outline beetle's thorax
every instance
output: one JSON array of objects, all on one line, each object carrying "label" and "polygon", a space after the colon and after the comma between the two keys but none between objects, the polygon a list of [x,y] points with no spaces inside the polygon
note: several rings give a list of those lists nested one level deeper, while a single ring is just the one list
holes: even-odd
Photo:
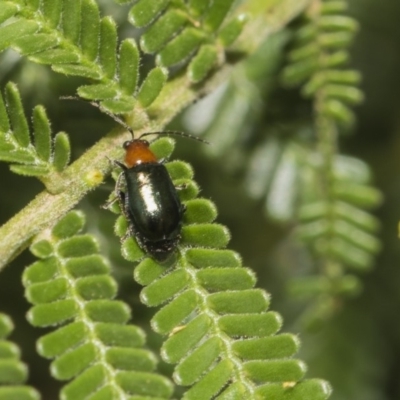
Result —
[{"label": "beetle's thorax", "polygon": [[125,142],[123,146],[126,152],[125,157],[125,163],[128,168],[131,168],[137,165],[141,164],[150,163],[154,163],[158,161],[156,157],[149,147],[149,143],[145,140],[136,139],[126,142]]}]

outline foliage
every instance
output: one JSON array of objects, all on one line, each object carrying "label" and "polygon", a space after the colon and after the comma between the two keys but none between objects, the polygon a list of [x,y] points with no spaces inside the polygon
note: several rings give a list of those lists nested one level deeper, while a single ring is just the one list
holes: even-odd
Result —
[{"label": "foliage", "polygon": [[[323,295],[325,304],[321,306],[327,315],[335,309],[334,298],[339,295],[357,293],[360,285],[356,277],[346,274],[346,267],[354,268],[362,270],[372,265],[373,257],[380,249],[380,242],[374,237],[380,224],[366,210],[377,207],[381,202],[381,193],[370,185],[370,175],[367,166],[357,160],[337,155],[339,127],[347,128],[354,124],[354,116],[348,105],[360,104],[364,96],[356,85],[360,82],[360,74],[356,71],[347,69],[348,52],[347,48],[351,44],[358,25],[355,20],[343,14],[348,7],[345,1],[331,1],[319,2],[315,7],[310,7],[305,23],[296,31],[293,48],[288,54],[289,64],[282,75],[286,84],[297,84],[307,81],[302,88],[302,95],[312,98],[315,117],[316,154],[307,165],[315,172],[304,187],[299,214],[300,226],[298,232],[301,239],[305,241],[321,262],[321,271],[319,279],[312,278],[309,284],[309,294]],[[321,186],[318,191],[314,190],[315,185]]]},{"label": "foliage", "polygon": [[147,53],[158,53],[156,61],[160,66],[168,67],[190,60],[187,71],[190,81],[197,83],[204,79],[212,68],[225,61],[224,47],[231,45],[240,34],[245,22],[245,15],[241,14],[224,22],[226,16],[232,6],[233,0],[224,0],[219,2],[203,1],[191,1],[185,2],[181,0],[172,2],[164,1],[148,1],[140,0],[129,10],[129,20],[134,26],[141,27],[152,24],[141,37],[141,49]]},{"label": "foliage", "polygon": [[3,22],[14,17],[12,24],[3,26],[0,33],[3,39],[0,43],[0,51],[7,47],[12,47],[36,63],[49,64],[54,71],[68,75],[79,76],[91,79],[93,84],[81,86],[78,90],[79,95],[87,99],[101,101],[102,106],[111,112],[118,113],[131,112],[137,98],[141,107],[147,108],[157,96],[166,78],[166,71],[160,68],[153,69],[138,89],[139,54],[135,41],[131,39],[124,39],[117,50],[117,28],[115,22],[109,17],[100,18],[98,6],[94,0],[72,1],[56,1],[28,1],[23,5],[19,5],[19,1],[4,2]]},{"label": "foliage", "polygon": [[[6,87],[6,103],[0,95],[0,113],[1,117],[0,126],[0,160],[12,163],[9,169],[18,174],[30,176],[36,176],[46,184],[46,177],[52,173],[61,172],[66,166],[70,157],[70,145],[68,137],[65,133],[61,132],[54,137],[53,144],[51,141],[51,132],[50,123],[47,117],[45,109],[41,106],[37,106],[33,111],[34,143],[31,143],[30,134],[28,126],[28,122],[25,116],[20,96],[17,88],[15,84],[9,83]],[[50,192],[55,189],[49,184],[47,188]]]},{"label": "foliage", "polygon": [[[360,72],[349,67],[349,48],[360,25],[346,13],[347,2],[340,0],[204,0],[116,0],[0,0],[0,75],[3,87],[0,94],[0,160],[5,162],[0,214],[6,220],[37,193],[37,177],[46,189],[0,228],[0,305],[16,322],[15,340],[22,346],[23,359],[31,367],[29,384],[43,392],[43,397],[55,398],[60,388],[60,398],[155,400],[171,398],[197,399],[230,398],[318,399],[354,398],[359,394],[367,400],[384,397],[372,382],[384,381],[384,368],[372,367],[378,353],[383,365],[386,348],[377,339],[388,312],[377,312],[379,302],[373,295],[366,304],[360,289],[368,290],[368,276],[361,272],[379,273],[372,267],[382,246],[377,236],[381,223],[372,212],[382,201],[382,193],[373,186],[373,173],[363,152],[354,149],[359,111],[353,108],[364,99]],[[185,208],[179,242],[172,258],[159,264],[129,234],[117,200],[109,207],[118,217],[113,229],[122,242],[122,260],[117,241],[110,233],[113,216],[98,207],[105,202],[100,189],[110,173],[124,184],[113,161],[123,159],[122,143],[132,137],[123,124],[131,126],[137,138],[144,132],[161,132],[169,121],[188,105],[224,83],[206,112],[189,111],[169,129],[182,129],[180,123],[190,124],[198,134],[208,122],[205,134],[212,146],[179,139],[178,157],[195,163],[196,175],[204,188],[194,181],[194,169],[186,162],[170,158],[176,143],[168,136],[151,141],[151,150],[167,170]],[[25,384],[26,371],[16,347],[5,339],[10,327],[8,317],[1,313],[0,322],[6,328],[0,358],[1,377],[12,375],[14,380],[0,387],[0,395],[38,398],[38,392]],[[46,381],[43,361],[33,360],[31,338],[38,330],[37,353],[49,361],[52,380]],[[18,284],[21,265],[27,265],[22,278],[30,308],[27,315],[31,328],[23,323],[24,305]],[[309,300],[284,307],[283,278],[288,278],[291,293]],[[57,101],[61,97],[73,95],[87,100],[109,116],[84,103]],[[336,394],[325,380],[306,378],[306,363],[311,367],[309,375],[335,380]],[[108,116],[123,122],[98,141],[98,136],[113,122]],[[365,309],[380,316],[383,324],[367,323]],[[310,337],[303,325],[321,328],[318,335]],[[391,293],[395,278],[379,292]],[[71,210],[80,200],[85,213]],[[254,272],[242,264],[258,268],[258,288]],[[273,222],[266,230],[262,212]],[[32,255],[20,254],[27,247],[38,260],[32,262]],[[368,378],[357,391],[353,377],[358,381]],[[278,257],[271,261],[271,247],[277,250]],[[90,233],[82,233],[85,219]],[[2,269],[19,255],[9,269]],[[331,372],[339,364],[341,374]],[[269,291],[275,301],[271,310]],[[133,326],[129,309],[134,309]]]},{"label": "foliage", "polygon": [[[175,185],[185,185],[179,196],[186,208],[177,260],[168,266],[159,263],[141,251],[133,237],[128,238],[122,243],[124,257],[130,261],[140,261],[133,274],[137,282],[145,286],[140,295],[143,303],[150,307],[161,306],[150,322],[153,328],[159,334],[168,335],[161,348],[161,355],[166,362],[176,364],[173,376],[176,383],[183,386],[193,386],[184,394],[183,399],[210,399],[217,395],[221,398],[257,398],[278,397],[324,399],[329,395],[329,388],[317,380],[305,381],[295,384],[304,377],[304,365],[301,361],[289,358],[297,352],[299,344],[297,337],[289,334],[277,334],[281,325],[280,315],[268,311],[269,297],[265,291],[254,288],[256,281],[252,271],[242,266],[240,256],[233,251],[224,249],[229,241],[229,233],[226,228],[213,222],[216,217],[216,208],[209,200],[197,198],[198,188],[192,180],[193,172],[187,164],[175,161],[166,165]],[[154,143],[152,149],[159,158],[168,159],[172,150],[171,139],[163,138]],[[115,228],[118,235],[125,238],[127,222],[122,215],[118,220]],[[289,390],[282,389],[285,382],[292,382]]]},{"label": "foliage", "polygon": [[[317,272],[311,276],[295,279],[290,285],[290,291],[297,296],[316,298],[315,304],[305,315],[306,323],[313,323],[322,318],[327,318],[337,309],[338,297],[358,295],[362,283],[352,272],[370,269],[381,246],[376,236],[381,223],[369,212],[382,203],[382,194],[372,186],[372,175],[368,165],[356,158],[339,154],[338,143],[339,133],[348,133],[355,119],[351,106],[361,103],[363,95],[357,85],[360,81],[360,73],[347,67],[349,56],[348,50],[358,26],[357,22],[345,14],[348,4],[344,1],[328,0],[312,2],[302,20],[295,25],[293,37],[290,43],[287,32],[280,32],[238,70],[226,88],[216,107],[215,117],[206,129],[206,137],[215,144],[209,155],[229,157],[228,172],[232,173],[245,164],[243,184],[252,198],[264,201],[264,210],[267,217],[282,224],[296,221],[295,237],[306,245],[313,257]],[[287,62],[282,74],[282,82],[285,87],[301,86],[301,95],[312,102],[313,121],[300,120],[296,115],[281,115],[273,109],[266,114],[270,124],[264,135],[257,132],[257,124],[262,122],[265,104],[277,89],[273,80],[282,62],[283,49],[289,42]],[[249,132],[243,147],[243,130]],[[233,119],[231,109],[239,109]],[[249,129],[248,120],[253,120],[253,127]]]},{"label": "foliage", "polygon": [[19,360],[20,356],[20,352],[19,347],[6,339],[14,328],[11,319],[6,314],[2,313],[0,315],[0,400],[7,400],[19,399],[24,400],[35,400],[40,398],[38,392],[31,387],[23,385],[27,378],[27,370],[26,365]]},{"label": "foliage", "polygon": [[41,337],[37,344],[39,353],[44,357],[54,359],[50,368],[51,374],[58,380],[73,380],[62,389],[61,397],[65,399],[84,399],[95,396],[100,398],[121,399],[128,395],[152,398],[169,398],[172,390],[172,384],[163,377],[154,373],[156,358],[150,351],[142,349],[144,342],[144,331],[133,325],[125,325],[130,318],[130,308],[122,302],[112,299],[116,296],[117,284],[110,274],[110,268],[105,259],[98,254],[98,244],[92,235],[79,234],[84,225],[84,216],[78,212],[71,212],[58,222],[48,234],[40,238],[31,246],[31,250],[40,260],[32,264],[25,270],[23,278],[27,298],[33,305],[27,316],[30,323],[38,328],[63,324],[60,328]]}]

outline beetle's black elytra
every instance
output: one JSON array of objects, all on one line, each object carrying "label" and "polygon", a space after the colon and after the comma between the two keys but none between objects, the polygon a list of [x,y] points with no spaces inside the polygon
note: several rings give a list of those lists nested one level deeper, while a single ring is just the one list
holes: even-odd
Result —
[{"label": "beetle's black elytra", "polygon": [[174,252],[179,242],[183,216],[185,208],[180,201],[179,197],[166,168],[163,164],[158,162],[147,141],[140,139],[134,139],[124,143],[125,153],[125,164],[115,161],[117,165],[121,167],[126,188],[125,192],[121,191],[117,182],[117,194],[124,214],[128,221],[130,233],[135,237],[140,247],[158,262],[165,262]]}]

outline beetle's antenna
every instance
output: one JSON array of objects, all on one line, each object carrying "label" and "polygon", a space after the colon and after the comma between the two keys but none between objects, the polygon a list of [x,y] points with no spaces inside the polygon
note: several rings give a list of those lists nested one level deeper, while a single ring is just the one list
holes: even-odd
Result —
[{"label": "beetle's antenna", "polygon": [[61,96],[60,99],[63,100],[74,100],[87,102],[93,106],[97,108],[102,112],[110,117],[115,121],[122,126],[132,134],[132,138],[135,139],[133,130],[130,126],[126,124],[126,122],[121,119],[102,107],[100,104],[96,103],[97,102],[83,100],[76,96]]},{"label": "beetle's antenna", "polygon": [[88,102],[93,106],[97,108],[102,112],[110,117],[115,121],[122,126],[131,133],[133,140],[140,140],[142,137],[152,135],[167,136],[171,136],[175,135],[184,137],[199,141],[203,143],[210,144],[209,142],[205,140],[189,134],[179,131],[166,131],[146,132],[140,135],[139,138],[135,139],[133,129],[123,120],[104,108],[97,102],[84,100],[76,96],[61,96],[60,99],[63,100],[74,100]]},{"label": "beetle's antenna", "polygon": [[140,135],[138,139],[140,139],[145,136],[153,135],[157,135],[162,136],[162,135],[167,136],[171,136],[175,135],[184,137],[199,141],[207,144],[211,144],[209,142],[201,138],[199,138],[193,135],[187,134],[183,132],[177,131],[170,131],[166,131],[146,132]]}]

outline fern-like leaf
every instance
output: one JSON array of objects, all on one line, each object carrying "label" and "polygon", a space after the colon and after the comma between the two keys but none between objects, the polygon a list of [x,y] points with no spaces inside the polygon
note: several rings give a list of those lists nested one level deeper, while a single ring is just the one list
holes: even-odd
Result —
[{"label": "fern-like leaf", "polygon": [[141,49],[147,53],[157,53],[157,63],[162,66],[168,67],[191,60],[188,67],[188,76],[192,82],[199,82],[205,78],[207,74],[225,58],[224,47],[229,47],[240,34],[246,18],[242,15],[234,17],[223,23],[233,4],[233,0],[209,1],[177,1],[139,0],[134,4],[129,13],[129,19],[132,24],[138,27],[149,26],[141,38]]},{"label": "fern-like leaf", "polygon": [[[381,224],[369,211],[380,205],[382,198],[381,192],[372,186],[372,174],[367,164],[354,157],[339,155],[335,155],[328,186],[321,185],[321,167],[324,163],[321,153],[302,144],[291,141],[286,143],[276,137],[271,137],[265,141],[264,145],[255,150],[252,163],[249,168],[245,182],[250,195],[257,199],[265,197],[265,211],[269,218],[282,223],[296,220],[298,225],[295,229],[295,236],[312,251],[316,265],[321,266],[321,274],[312,276],[299,278],[290,284],[291,292],[299,296],[320,296],[329,302],[324,307],[326,316],[336,308],[334,299],[341,296],[350,296],[359,293],[361,282],[353,273],[364,271],[372,267],[376,255],[381,247],[377,234]],[[329,191],[329,195],[323,195],[324,189]]]},{"label": "fern-like leaf", "polygon": [[[344,108],[355,104],[363,97],[356,85],[360,79],[360,73],[346,68],[346,61],[349,57],[346,46],[330,54],[330,47],[318,46],[318,40],[324,33],[347,28],[353,35],[357,24],[341,14],[345,11],[345,4],[340,1],[320,1],[315,9],[321,11],[322,22],[313,13],[315,7],[311,7],[308,23],[295,32],[295,47],[290,54],[291,61],[284,75],[286,79],[297,68],[302,71],[295,59],[308,56],[314,68],[290,83],[306,82],[303,91],[305,95],[314,99],[316,121],[314,129],[303,121],[292,123],[293,115],[275,115],[276,106],[269,112],[267,101],[277,75],[277,67],[282,57],[282,49],[288,38],[286,32],[281,32],[273,37],[255,54],[238,69],[220,97],[208,107],[214,110],[214,118],[208,125],[205,135],[213,144],[208,151],[212,156],[224,157],[227,173],[246,167],[244,185],[249,196],[264,203],[265,215],[279,223],[298,222],[300,227],[295,231],[315,256],[316,265],[320,266],[321,274],[296,281],[290,287],[298,294],[328,298],[330,306],[319,308],[332,311],[339,303],[335,300],[338,295],[353,295],[359,292],[361,283],[357,277],[353,275],[354,269],[364,270],[370,267],[380,246],[376,235],[380,224],[369,211],[380,203],[381,195],[371,184],[371,173],[366,163],[351,157],[344,157],[337,154],[337,139],[340,121],[326,114],[321,104],[330,99],[343,102]],[[263,132],[258,132],[262,119],[271,121],[271,126]],[[338,61],[328,68],[320,61],[327,59]],[[310,91],[309,83],[318,81],[319,85]],[[189,126],[193,114],[189,114],[187,120]],[[266,135],[266,139],[257,139],[261,134]],[[253,151],[246,150],[253,145]]]},{"label": "fern-like leaf", "polygon": [[289,85],[302,85],[302,95],[313,99],[315,119],[316,149],[309,152],[303,161],[308,167],[302,172],[301,192],[300,225],[297,232],[314,254],[322,272],[319,276],[304,279],[294,284],[294,290],[303,294],[319,295],[325,304],[316,306],[317,318],[326,317],[336,308],[335,298],[339,295],[351,295],[359,291],[360,283],[356,277],[347,273],[347,268],[366,269],[372,265],[373,257],[380,249],[380,244],[375,235],[379,225],[376,219],[366,211],[375,207],[381,203],[381,193],[376,189],[371,187],[368,167],[360,161],[350,157],[337,156],[338,134],[352,126],[355,120],[354,113],[350,107],[361,102],[364,95],[357,86],[360,81],[360,75],[357,71],[348,69],[346,65],[349,57],[347,48],[352,42],[358,27],[358,23],[345,14],[347,3],[341,0],[327,0],[318,2],[308,10],[305,21],[296,31],[293,47],[288,56],[289,62],[283,73],[283,81]]},{"label": "fern-like leaf", "polygon": [[[87,99],[99,101],[106,110],[115,113],[127,113],[132,111],[136,103],[136,94],[147,100],[139,103],[146,109],[157,97],[165,80],[166,71],[158,66],[148,74],[146,86],[138,87],[139,54],[135,41],[131,39],[124,39],[119,46],[115,22],[109,17],[100,18],[98,7],[94,0],[69,0],[34,2],[27,2],[23,4],[16,0],[5,3],[6,11],[2,16],[5,23],[12,17],[16,22],[0,25],[0,51],[10,46],[35,62],[50,65],[56,72],[88,78],[92,80],[92,84],[81,86],[78,90],[79,95]],[[160,74],[164,77],[160,82]]]},{"label": "fern-like leaf", "polygon": [[308,97],[314,97],[318,102],[318,112],[337,123],[348,127],[354,123],[354,115],[349,106],[359,104],[363,99],[363,94],[356,85],[360,82],[360,75],[358,71],[347,69],[346,66],[348,59],[347,47],[351,44],[358,27],[358,23],[350,17],[343,14],[347,7],[347,2],[343,0],[320,1],[318,7],[311,8],[303,25],[296,31],[293,48],[288,55],[289,63],[283,74],[283,81],[288,85],[297,85],[305,83],[302,90],[303,94]]},{"label": "fern-like leaf", "polygon": [[68,137],[65,133],[59,132],[54,139],[54,145],[51,141],[51,130],[50,123],[46,114],[45,109],[41,106],[37,106],[33,111],[33,143],[31,140],[31,136],[27,119],[24,112],[20,96],[16,85],[12,83],[6,84],[4,100],[0,92],[0,160],[11,163],[10,169],[14,172],[23,175],[32,176],[36,176],[46,184],[46,177],[53,172],[61,172],[66,166],[69,160],[70,154],[70,147]]},{"label": "fern-like leaf", "polygon": [[39,393],[31,387],[23,385],[27,378],[27,368],[20,360],[20,350],[15,344],[7,340],[6,339],[13,329],[13,324],[10,318],[5,313],[0,313],[0,400],[36,400],[40,399]]},{"label": "fern-like leaf", "polygon": [[98,245],[91,235],[79,234],[84,224],[83,214],[79,212],[71,212],[55,225],[51,232],[47,232],[31,246],[31,251],[41,259],[28,267],[24,273],[23,280],[26,290],[26,296],[33,306],[28,313],[28,320],[35,326],[44,327],[62,324],[60,328],[40,338],[37,345],[39,353],[44,357],[54,359],[51,365],[51,372],[54,377],[61,380],[72,380],[62,389],[61,398],[75,400],[92,398],[113,399],[126,399],[129,395],[133,398],[166,399],[170,397],[172,390],[172,385],[167,379],[153,372],[156,362],[155,356],[149,351],[142,348],[144,341],[144,333],[136,326],[126,324],[130,317],[130,311],[127,305],[112,299],[116,296],[117,285],[111,276],[108,264],[98,253]]},{"label": "fern-like leaf", "polygon": [[[185,185],[185,189],[179,191],[181,201],[186,205],[181,241],[178,247],[176,261],[167,266],[158,263],[140,249],[134,238],[130,237],[123,244],[123,254],[130,261],[140,261],[134,272],[135,280],[146,287],[141,291],[141,301],[151,307],[162,306],[150,322],[154,330],[163,335],[168,335],[162,347],[161,356],[166,362],[176,364],[173,376],[177,384],[189,387],[182,399],[242,398],[251,399],[271,397],[278,399],[327,399],[331,390],[324,382],[303,380],[306,366],[300,361],[292,358],[300,346],[297,337],[290,334],[277,334],[281,326],[281,318],[277,313],[269,311],[269,295],[262,290],[254,288],[256,280],[252,271],[243,267],[238,253],[225,249],[231,235],[224,226],[214,223],[216,208],[209,200],[196,198],[199,190],[194,182],[192,169],[183,162],[175,161],[165,164],[176,186]],[[158,158],[168,159],[173,147],[171,138],[162,138],[152,144],[152,149]],[[127,224],[123,217],[118,217],[116,231],[119,236],[125,236]]]}]

